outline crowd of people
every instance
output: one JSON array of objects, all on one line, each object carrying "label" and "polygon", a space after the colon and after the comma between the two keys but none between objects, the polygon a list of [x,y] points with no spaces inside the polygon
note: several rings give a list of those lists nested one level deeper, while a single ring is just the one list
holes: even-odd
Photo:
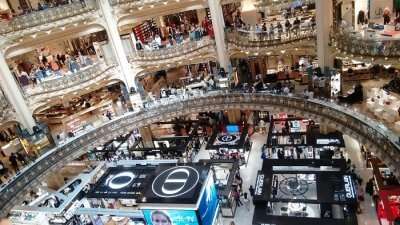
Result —
[{"label": "crowd of people", "polygon": [[29,160],[30,160],[27,154],[23,152],[18,152],[14,153],[11,153],[9,157],[8,158],[8,163],[6,163],[0,160],[0,184],[4,183],[3,182],[2,177],[6,180],[14,174],[18,172],[21,168],[28,164]]},{"label": "crowd of people", "polygon": [[25,7],[18,6],[15,10],[11,6],[9,12],[1,17],[2,18],[7,20],[11,20],[14,17],[16,17],[29,14],[33,12],[36,12],[46,10],[50,8],[52,8],[70,4],[77,2],[81,2],[79,3],[83,6],[81,7],[86,7],[86,3],[85,0],[42,0],[37,3],[36,8],[35,6],[31,6],[30,4]]},{"label": "crowd of people", "polygon": [[150,37],[142,42],[139,38],[136,41],[136,50],[152,50],[166,48],[184,43],[186,39],[192,41],[197,41],[201,40],[204,36],[208,36],[213,37],[213,30],[211,21],[206,17],[200,24],[192,23],[186,20],[179,25],[172,23],[165,27],[158,28],[154,28]]},{"label": "crowd of people", "polygon": [[30,64],[26,66],[18,66],[14,71],[19,82],[22,87],[26,87],[30,85],[35,86],[43,81],[47,79],[60,77],[78,72],[84,67],[89,66],[94,64],[93,58],[89,55],[84,55],[79,52],[77,55],[71,54],[62,53],[58,53],[55,55],[50,54],[46,56],[40,56],[38,62]]}]

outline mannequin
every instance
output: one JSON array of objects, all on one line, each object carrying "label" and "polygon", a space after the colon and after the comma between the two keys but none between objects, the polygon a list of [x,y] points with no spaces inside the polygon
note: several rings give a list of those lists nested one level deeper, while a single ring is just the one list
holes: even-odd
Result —
[{"label": "mannequin", "polygon": [[387,8],[385,8],[383,13],[384,25],[386,25],[390,23],[390,10]]},{"label": "mannequin", "polygon": [[400,0],[393,0],[393,11],[395,14],[395,16],[396,18],[400,16]]}]

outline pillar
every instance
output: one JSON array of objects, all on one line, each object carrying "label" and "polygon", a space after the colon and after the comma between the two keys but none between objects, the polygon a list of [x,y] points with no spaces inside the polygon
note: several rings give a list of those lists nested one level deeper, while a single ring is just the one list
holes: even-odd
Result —
[{"label": "pillar", "polygon": [[25,129],[26,128],[31,134],[33,130],[32,128],[37,124],[36,123],[32,115],[32,112],[28,106],[25,100],[21,89],[10,70],[4,56],[3,52],[0,51],[0,86],[3,91],[9,102],[15,110],[17,119],[22,125]]},{"label": "pillar", "polygon": [[209,7],[212,21],[215,39],[216,45],[218,62],[219,62],[221,68],[224,68],[226,72],[232,72],[228,70],[230,69],[230,64],[228,55],[227,50],[227,46],[225,42],[225,32],[224,30],[225,26],[222,9],[220,2],[220,0],[208,0]]},{"label": "pillar", "polygon": [[152,134],[151,128],[150,126],[147,126],[139,128],[139,131],[142,138],[143,144],[145,148],[154,148],[154,146]]},{"label": "pillar", "polygon": [[319,67],[324,71],[326,67],[333,67],[333,59],[329,44],[330,39],[329,36],[333,21],[333,5],[332,0],[316,0],[316,18],[317,26],[316,24],[317,34],[317,54]]},{"label": "pillar", "polygon": [[100,0],[100,7],[103,17],[105,21],[106,31],[113,50],[115,56],[118,64],[121,70],[123,80],[126,84],[129,91],[133,86],[136,90],[136,86],[134,80],[134,75],[131,69],[131,66],[124,51],[122,41],[119,34],[118,25],[116,18],[113,13],[113,9],[110,4],[108,0]]}]

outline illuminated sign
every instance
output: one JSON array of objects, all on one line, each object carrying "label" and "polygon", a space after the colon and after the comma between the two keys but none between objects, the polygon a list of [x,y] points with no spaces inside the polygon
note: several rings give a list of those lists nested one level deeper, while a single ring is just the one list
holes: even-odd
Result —
[{"label": "illuminated sign", "polygon": [[259,174],[257,177],[255,191],[255,195],[260,196],[261,196],[263,192],[264,180],[264,174]]},{"label": "illuminated sign", "polygon": [[164,171],[155,178],[152,184],[152,189],[153,193],[159,197],[166,198],[173,198],[184,195],[194,189],[197,185],[199,181],[200,176],[198,171],[192,167],[184,166],[177,167],[171,168]]},{"label": "illuminated sign", "polygon": [[356,198],[353,182],[353,180],[352,180],[350,175],[344,175],[343,177],[345,190],[346,198],[348,199],[352,199]]},{"label": "illuminated sign", "polygon": [[130,172],[122,172],[118,174],[113,176],[108,177],[105,183],[109,188],[116,190],[124,188],[130,185],[130,184],[134,179],[136,177],[134,173]]}]

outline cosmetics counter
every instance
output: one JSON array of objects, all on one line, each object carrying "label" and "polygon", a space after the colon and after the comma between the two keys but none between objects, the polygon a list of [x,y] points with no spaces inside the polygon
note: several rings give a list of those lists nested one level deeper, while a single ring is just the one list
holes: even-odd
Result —
[{"label": "cosmetics counter", "polygon": [[230,159],[239,160],[241,165],[247,162],[248,155],[251,148],[248,138],[248,126],[240,126],[235,124],[231,124],[226,126],[222,131],[214,128],[213,133],[208,142],[206,149],[208,150],[211,159]]},{"label": "cosmetics counter", "polygon": [[210,164],[177,164],[177,161],[137,161],[132,160],[115,163],[99,163],[97,167],[90,171],[86,171],[57,191],[52,191],[44,187],[36,199],[26,205],[16,206],[12,211],[11,220],[13,224],[45,225],[49,224],[69,224],[74,225],[89,224],[104,225],[108,224],[123,225],[158,225],[160,221],[166,221],[175,225],[219,225],[218,219],[220,208],[217,186],[215,182],[216,177],[221,183],[220,175],[214,175],[214,171],[220,174],[220,169],[215,168],[221,166]]},{"label": "cosmetics counter", "polygon": [[332,225],[342,225],[357,224],[356,207],[357,199],[355,183],[351,175],[345,173],[345,160],[336,160],[332,163],[324,160],[317,160],[309,161],[305,160],[293,161],[282,160],[266,161],[264,159],[262,170],[258,172],[255,187],[255,195],[253,199],[255,207],[252,225],[263,224],[286,225],[292,224],[309,225],[325,224]]}]

